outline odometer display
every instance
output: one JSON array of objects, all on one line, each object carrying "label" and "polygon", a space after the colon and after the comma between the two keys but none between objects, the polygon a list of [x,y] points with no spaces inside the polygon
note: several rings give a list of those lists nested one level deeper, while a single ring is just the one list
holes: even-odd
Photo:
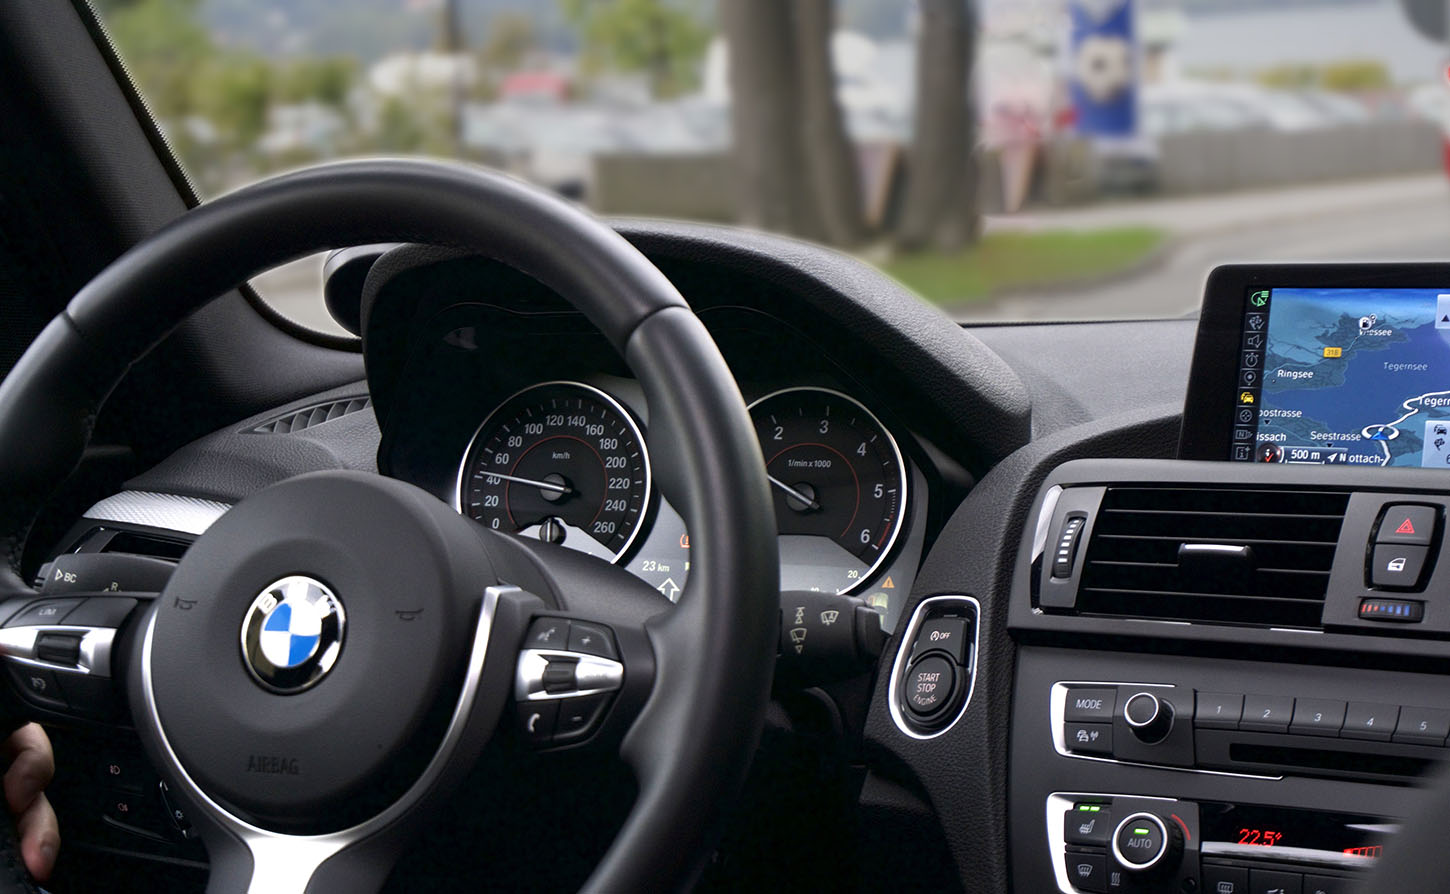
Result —
[{"label": "odometer display", "polygon": [[845,593],[870,580],[890,552],[901,527],[906,496],[906,481],[903,460],[893,437],[864,406],[840,393],[804,386],[777,392],[752,403],[750,413],[762,447],[774,500],[780,541],[782,590],[811,590]]},{"label": "odometer display", "polygon": [[577,383],[555,382],[534,386],[514,395],[488,415],[474,436],[460,468],[457,497],[458,510],[492,528],[557,543],[614,561],[628,552],[640,527],[650,499],[650,466],[640,430],[627,411],[610,396],[593,387]]}]

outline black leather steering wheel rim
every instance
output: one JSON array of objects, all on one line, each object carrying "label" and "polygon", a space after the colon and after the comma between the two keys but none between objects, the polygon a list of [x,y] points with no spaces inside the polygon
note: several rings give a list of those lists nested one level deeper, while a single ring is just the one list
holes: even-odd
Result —
[{"label": "black leather steering wheel rim", "polygon": [[669,680],[669,698],[651,697],[620,751],[632,766],[650,768],[632,813],[588,885],[596,890],[658,890],[688,884],[750,759],[769,693],[778,609],[774,521],[761,457],[739,389],[709,335],[668,280],[619,235],[570,204],[503,175],[464,166],[421,161],[381,160],[337,163],[290,173],[240,190],[192,210],[127,252],[87,285],[43,331],[0,386],[0,539],[7,558],[0,585],[16,594],[26,591],[18,575],[27,530],[40,503],[80,461],[97,411],[126,370],[192,312],[240,282],[279,263],[335,246],[397,240],[462,247],[507,262],[556,290],[596,324],[638,375],[649,403],[651,438],[674,446],[655,459],[656,481],[686,519],[694,546],[689,582],[677,608],[657,626],[659,634],[688,644],[660,654],[656,680]]}]

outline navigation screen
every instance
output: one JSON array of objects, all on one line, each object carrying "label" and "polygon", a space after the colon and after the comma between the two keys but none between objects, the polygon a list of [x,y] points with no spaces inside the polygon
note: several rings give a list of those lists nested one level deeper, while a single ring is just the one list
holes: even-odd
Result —
[{"label": "navigation screen", "polygon": [[1450,289],[1331,289],[1275,288],[1252,290],[1247,297],[1234,408],[1234,429],[1231,459],[1238,461],[1450,468]]}]

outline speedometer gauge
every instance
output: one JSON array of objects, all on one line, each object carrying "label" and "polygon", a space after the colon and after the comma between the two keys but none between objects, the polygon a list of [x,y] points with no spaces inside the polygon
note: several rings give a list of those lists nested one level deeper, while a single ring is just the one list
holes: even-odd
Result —
[{"label": "speedometer gauge", "polygon": [[804,386],[775,392],[751,404],[750,411],[766,463],[778,522],[782,590],[811,590],[845,593],[869,580],[890,553],[902,524],[906,493],[905,467],[897,443],[874,415],[858,402],[838,392]]},{"label": "speedometer gauge", "polygon": [[616,562],[634,542],[649,503],[651,484],[650,465],[640,430],[627,410],[601,390],[580,383],[550,382],[519,391],[490,413],[473,437],[460,468],[455,508],[492,528],[563,545]]}]

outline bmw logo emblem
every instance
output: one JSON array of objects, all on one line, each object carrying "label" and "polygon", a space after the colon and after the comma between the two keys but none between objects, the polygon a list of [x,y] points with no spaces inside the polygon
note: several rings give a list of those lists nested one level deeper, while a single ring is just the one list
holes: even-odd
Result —
[{"label": "bmw logo emblem", "polygon": [[264,688],[280,694],[291,694],[303,691],[317,684],[330,672],[340,652],[345,629],[345,614],[341,603],[326,585],[311,577],[296,575],[277,580],[258,595],[247,612],[241,631],[242,656],[247,669]]}]

